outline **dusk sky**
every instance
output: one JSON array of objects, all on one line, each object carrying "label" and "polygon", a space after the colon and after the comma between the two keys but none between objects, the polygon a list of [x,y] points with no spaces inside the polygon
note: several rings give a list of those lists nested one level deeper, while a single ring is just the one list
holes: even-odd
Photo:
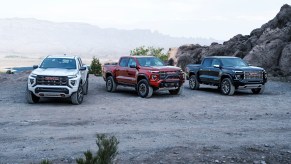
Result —
[{"label": "dusk sky", "polygon": [[259,27],[274,17],[279,12],[280,8],[283,4],[287,4],[291,0],[199,0],[0,0],[0,19],[11,18],[34,18],[42,20],[46,20],[56,22],[75,22],[86,23],[98,26],[102,28],[135,29],[148,29],[172,36],[187,37],[195,37],[212,38],[222,40],[227,40],[231,37],[240,33],[247,36],[252,30]]}]

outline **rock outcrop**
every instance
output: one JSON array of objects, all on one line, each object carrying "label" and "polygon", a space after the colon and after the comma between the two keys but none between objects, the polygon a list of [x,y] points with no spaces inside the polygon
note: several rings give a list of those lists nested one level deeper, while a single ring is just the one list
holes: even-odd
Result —
[{"label": "rock outcrop", "polygon": [[291,6],[285,3],[281,8],[279,13],[271,20],[267,23],[261,26],[261,28],[256,29],[251,32],[250,35],[243,35],[239,34],[235,36],[229,40],[224,42],[223,44],[213,43],[209,46],[201,46],[197,44],[185,45],[179,47],[176,56],[178,59],[177,65],[184,69],[187,64],[192,63],[200,63],[202,58],[205,56],[212,56],[216,55],[241,57],[250,64],[262,67],[266,69],[271,75],[276,76],[291,76]]}]

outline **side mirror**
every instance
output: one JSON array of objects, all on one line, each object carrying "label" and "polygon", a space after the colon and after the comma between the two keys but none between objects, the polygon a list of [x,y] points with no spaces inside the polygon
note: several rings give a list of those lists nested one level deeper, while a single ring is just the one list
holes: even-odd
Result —
[{"label": "side mirror", "polygon": [[221,68],[221,66],[219,65],[213,65],[214,68]]},{"label": "side mirror", "polygon": [[249,63],[248,66],[252,66],[253,65]]},{"label": "side mirror", "polygon": [[38,67],[38,65],[33,65],[33,69],[37,69]]},{"label": "side mirror", "polygon": [[130,65],[130,68],[137,68],[137,66],[135,65]]},{"label": "side mirror", "polygon": [[80,69],[80,71],[83,71],[87,69],[87,67],[82,66]]}]

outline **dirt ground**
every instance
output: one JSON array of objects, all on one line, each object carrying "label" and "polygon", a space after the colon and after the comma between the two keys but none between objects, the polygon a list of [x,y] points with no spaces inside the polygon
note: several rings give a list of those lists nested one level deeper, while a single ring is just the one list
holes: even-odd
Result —
[{"label": "dirt ground", "polygon": [[96,133],[103,133],[116,136],[120,142],[118,150],[117,163],[160,163],[254,163],[258,164],[271,163],[291,163],[291,83],[272,81],[267,82],[265,93],[261,95],[255,95],[248,91],[236,92],[234,96],[223,96],[213,87],[204,88],[197,91],[190,90],[186,81],[183,94],[179,96],[173,96],[165,92],[158,92],[148,99],[139,98],[132,88],[119,87],[117,93],[108,93],[105,89],[105,83],[101,77],[90,76],[89,94],[85,98],[82,105],[73,105],[66,99],[42,99],[40,103],[31,105],[26,103],[25,92],[27,74],[22,73],[13,75],[0,75],[0,163],[38,163],[45,158],[57,163],[75,163],[75,159],[83,156],[83,152],[89,149],[96,152]]}]

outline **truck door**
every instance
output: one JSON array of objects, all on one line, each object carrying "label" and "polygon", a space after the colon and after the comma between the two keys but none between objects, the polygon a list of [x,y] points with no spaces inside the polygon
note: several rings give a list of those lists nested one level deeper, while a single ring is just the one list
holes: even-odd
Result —
[{"label": "truck door", "polygon": [[137,77],[135,76],[137,76],[136,61],[134,58],[130,58],[128,63],[127,72],[127,84],[132,84],[132,85],[136,84]]},{"label": "truck door", "polygon": [[[81,79],[82,79],[84,83],[83,84],[85,83],[87,76],[87,70],[82,70],[84,71],[80,71],[81,75]],[[78,63],[77,61],[79,69],[83,66],[83,64],[81,58],[78,57],[77,59]]]},{"label": "truck door", "polygon": [[210,77],[210,81],[213,83],[219,83],[220,75],[220,73],[221,69],[217,66],[221,66],[221,64],[220,59],[213,59],[212,62],[209,73]]},{"label": "truck door", "polygon": [[129,58],[127,57],[122,57],[119,62],[119,66],[117,66],[115,72],[116,70],[115,75],[116,73],[116,79],[118,83],[126,83],[127,79],[127,69]]},{"label": "truck door", "polygon": [[199,77],[202,82],[209,82],[211,81],[211,77],[210,73],[212,61],[214,59],[209,58],[205,58],[203,61],[203,63],[202,63],[198,72],[199,72]]}]

